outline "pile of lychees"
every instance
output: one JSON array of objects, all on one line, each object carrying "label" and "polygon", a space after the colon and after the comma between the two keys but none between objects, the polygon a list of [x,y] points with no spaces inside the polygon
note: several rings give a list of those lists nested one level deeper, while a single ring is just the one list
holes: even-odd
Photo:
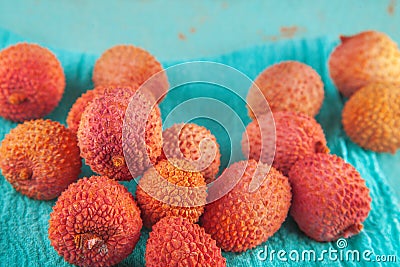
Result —
[{"label": "pile of lychees", "polygon": [[[268,67],[257,77],[248,93],[247,101],[251,122],[243,133],[242,150],[247,159],[231,165],[218,176],[220,165],[220,149],[215,136],[206,128],[193,123],[177,124],[163,131],[159,105],[169,88],[168,79],[160,63],[148,51],[129,45],[116,46],[106,51],[96,62],[93,73],[94,89],[89,90],[76,100],[67,117],[68,128],[57,122],[41,119],[57,106],[64,92],[65,78],[61,64],[49,50],[38,45],[21,43],[0,51],[0,116],[21,123],[5,137],[0,146],[0,167],[5,178],[21,193],[39,200],[58,199],[50,216],[48,235],[52,246],[67,261],[78,266],[111,266],[121,261],[133,252],[143,226],[151,230],[145,253],[146,266],[225,266],[226,262],[220,251],[244,252],[264,242],[280,229],[289,212],[304,233],[317,241],[329,241],[358,234],[370,210],[369,190],[357,170],[338,156],[330,154],[322,127],[313,117],[320,111],[324,97],[324,86],[318,73],[309,66],[295,61],[287,61]],[[377,151],[394,152],[400,145],[400,53],[395,43],[382,33],[370,31],[350,37],[342,37],[342,43],[333,52],[329,61],[331,77],[342,94],[350,99],[343,110],[343,125],[350,138],[362,147]],[[219,181],[236,181],[228,190],[223,183],[218,190],[227,190],[218,200],[207,201],[210,193],[207,186]],[[82,158],[98,176],[79,179]],[[119,181],[128,181],[140,176],[135,197]],[[268,100],[272,115],[259,104]],[[143,90],[143,86],[152,76],[153,82]],[[253,181],[260,181],[255,188]]]}]

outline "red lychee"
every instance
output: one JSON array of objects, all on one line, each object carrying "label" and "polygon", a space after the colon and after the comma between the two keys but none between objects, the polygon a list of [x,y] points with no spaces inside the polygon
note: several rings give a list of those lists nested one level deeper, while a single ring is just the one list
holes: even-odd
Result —
[{"label": "red lychee", "polygon": [[270,111],[265,109],[266,100],[272,112],[283,111],[300,112],[314,117],[319,111],[322,105],[324,97],[324,86],[320,76],[313,68],[303,63],[295,61],[285,61],[271,66],[263,70],[255,80],[247,95],[247,100],[250,117],[255,118],[254,114],[261,115]]},{"label": "red lychee", "polygon": [[371,83],[391,83],[400,84],[400,52],[396,43],[390,37],[383,33],[375,31],[365,31],[352,36],[340,36],[341,42],[335,49],[330,56],[328,64],[331,77],[339,91],[345,96],[349,97],[360,88]]},{"label": "red lychee", "polygon": [[57,201],[50,216],[48,233],[51,244],[58,253],[69,263],[80,266],[111,266],[118,263],[131,254],[135,246],[139,239],[142,222],[140,216],[140,211],[132,195],[128,192],[126,188],[110,178],[102,176],[93,176],[89,178],[84,178],[75,183],[70,185],[67,190],[63,192]]},{"label": "red lychee", "polygon": [[360,232],[363,227],[362,223],[367,217],[370,210],[371,199],[369,195],[369,190],[357,170],[341,158],[335,155],[321,154],[317,154],[309,155],[303,159],[296,162],[289,172],[289,177],[292,188],[293,197],[291,209],[291,214],[301,230],[311,238],[321,242],[326,241],[333,241],[341,237],[347,238]]},{"label": "red lychee", "polygon": [[35,44],[19,43],[0,51],[0,116],[10,120],[18,122],[26,120],[41,118],[50,113],[58,104],[62,97],[65,86],[65,77],[62,66],[54,54],[48,49]]},{"label": "red lychee", "polygon": [[[226,251],[241,252],[255,247],[265,241],[278,231],[287,216],[291,200],[291,190],[288,178],[283,175],[272,167],[262,163],[258,163],[254,160],[236,162],[228,167],[217,180],[224,180],[229,181],[238,179],[238,183],[234,187],[234,188],[221,198],[213,202],[206,205],[204,213],[201,219],[201,224],[222,249]],[[259,187],[251,191],[255,181],[259,182]]]},{"label": "red lychee", "polygon": [[222,267],[226,266],[226,261],[221,253],[221,249],[217,247],[216,242],[200,226],[180,217],[165,217],[154,225],[147,241],[145,257],[147,267],[167,267],[171,266],[182,267],[193,266],[216,267]]}]

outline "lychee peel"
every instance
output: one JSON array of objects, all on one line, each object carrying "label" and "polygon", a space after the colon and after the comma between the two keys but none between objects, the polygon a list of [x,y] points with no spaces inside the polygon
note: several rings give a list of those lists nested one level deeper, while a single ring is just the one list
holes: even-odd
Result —
[{"label": "lychee peel", "polygon": [[62,66],[54,54],[48,49],[35,44],[18,43],[0,51],[0,116],[12,121],[19,122],[27,120],[41,118],[50,113],[58,104],[62,97],[65,86],[65,77]]},{"label": "lychee peel", "polygon": [[[329,149],[327,143],[323,130],[319,123],[313,118],[304,114],[289,112],[275,112],[273,115],[274,124],[272,120],[271,116],[262,116],[257,120],[252,121],[247,127],[242,137],[242,151],[246,157],[268,163],[273,157],[273,166],[285,175],[287,175],[292,165],[298,160],[309,154],[318,153],[328,153]],[[269,129],[264,129],[265,127],[269,128],[274,126],[276,129],[276,137],[269,134],[264,134],[272,131]],[[272,145],[275,141],[275,146]]]},{"label": "lychee peel", "polygon": [[359,89],[371,83],[391,83],[400,84],[400,52],[396,43],[390,37],[383,33],[375,31],[365,31],[351,36],[341,36],[341,42],[334,50],[330,56],[328,63],[330,75],[337,88],[344,96],[349,97]]},{"label": "lychee peel", "polygon": [[186,159],[200,171],[206,180],[207,184],[214,180],[219,171],[221,154],[220,153],[219,145],[215,137],[207,128],[191,123],[184,124],[176,124],[169,128],[163,131],[163,150],[162,157],[163,159],[170,158]]},{"label": "lychee peel", "polygon": [[333,241],[341,237],[347,238],[357,234],[362,230],[363,226],[362,224],[367,217],[370,210],[371,199],[365,182],[355,168],[336,155],[326,154],[314,154],[296,162],[290,171],[289,177],[292,188],[293,197],[291,209],[291,214],[301,230],[307,235],[313,239],[320,242],[329,241]]},{"label": "lychee peel", "polygon": [[79,149],[77,145],[77,140],[75,135],[58,122],[48,120],[38,119],[39,120],[26,121],[10,131],[5,137],[1,144],[0,151],[0,167],[4,176],[17,191],[32,198],[43,200],[47,200],[55,198],[60,195],[62,191],[66,189],[70,183],[76,181],[81,170],[81,159],[79,155]]},{"label": "lychee peel", "polygon": [[196,224],[192,223],[186,219],[179,217],[165,217],[155,224],[149,235],[146,246],[145,259],[147,267],[160,267],[175,266],[180,267],[193,266],[216,267],[222,267],[226,266],[226,261],[221,253],[221,249],[217,247],[215,240],[212,239],[210,235],[205,232],[203,228]]},{"label": "lychee peel", "polygon": [[352,141],[364,148],[379,152],[384,152],[395,153],[400,147],[400,85],[388,84],[370,84],[359,89],[346,103],[342,112],[342,122],[345,131]]},{"label": "lychee peel", "polygon": [[70,185],[67,190],[63,192],[57,201],[50,216],[48,233],[51,244],[54,248],[67,262],[80,266],[111,266],[118,263],[131,254],[140,236],[140,232],[142,225],[140,215],[140,211],[132,195],[128,192],[126,188],[110,178],[102,176],[93,176],[89,178],[84,178],[75,183]]},{"label": "lychee peel", "polygon": [[69,112],[66,120],[68,127],[72,132],[77,133],[82,115],[86,107],[91,103],[94,98],[102,93],[105,87],[101,87],[96,90],[95,89],[89,90],[82,94],[75,102],[72,106]]},{"label": "lychee peel", "polygon": [[141,48],[131,45],[116,45],[105,51],[96,62],[93,71],[93,81],[96,87],[101,85],[106,86],[111,84],[129,86],[133,88],[138,88],[146,82],[150,80],[150,82],[146,85],[144,90],[147,90],[151,92],[155,98],[156,102],[160,101],[168,91],[169,85],[168,79],[162,65],[158,62],[156,58],[147,51]]},{"label": "lychee peel", "polygon": [[78,143],[81,151],[81,155],[94,172],[111,177],[118,180],[129,180],[142,174],[157,158],[161,154],[162,142],[162,130],[160,112],[157,105],[153,105],[142,95],[138,92],[134,93],[132,89],[128,87],[109,86],[100,96],[94,98],[82,115],[78,131]]},{"label": "lychee peel", "polygon": [[260,73],[249,90],[247,97],[248,108],[250,117],[254,119],[256,114],[259,116],[270,111],[265,109],[266,104],[260,102],[267,102],[272,112],[283,111],[287,111],[303,113],[313,117],[320,111],[324,97],[324,86],[320,76],[313,68],[303,63],[295,61],[284,61],[268,67]]},{"label": "lychee peel", "polygon": [[193,170],[193,166],[188,165],[186,162],[173,159],[172,161],[164,160],[159,161],[155,166],[147,170],[139,181],[136,193],[138,204],[142,212],[142,219],[145,227],[150,228],[163,217],[172,216],[181,216],[194,223],[197,222],[204,210],[204,205],[206,204],[207,192],[206,184],[204,178],[200,172]]},{"label": "lychee peel", "polygon": [[[216,242],[221,249],[227,251],[242,252],[255,247],[265,241],[279,230],[287,215],[289,210],[291,199],[291,190],[288,178],[284,176],[274,168],[262,163],[258,163],[254,160],[236,162],[228,167],[218,179],[240,179],[239,181],[229,193],[214,202],[207,204],[203,215],[201,219],[201,224]],[[253,179],[260,182],[260,186],[254,191],[249,190]]]}]

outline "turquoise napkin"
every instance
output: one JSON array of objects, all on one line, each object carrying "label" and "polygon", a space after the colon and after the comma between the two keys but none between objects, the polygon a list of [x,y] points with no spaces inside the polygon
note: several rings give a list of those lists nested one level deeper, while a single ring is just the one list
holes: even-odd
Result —
[{"label": "turquoise napkin", "polygon": [[[227,266],[283,266],[290,264],[297,266],[351,266],[368,264],[368,259],[378,266],[385,266],[382,260],[393,260],[393,256],[397,257],[397,265],[400,260],[400,233],[399,186],[395,181],[399,181],[400,169],[400,153],[393,155],[376,153],[362,149],[350,141],[343,131],[341,124],[341,110],[345,101],[339,94],[329,78],[327,67],[327,59],[338,40],[326,37],[314,39],[282,42],[254,47],[222,55],[202,59],[226,64],[239,70],[253,79],[267,66],[283,60],[297,60],[310,65],[320,74],[325,84],[325,100],[321,111],[317,118],[325,132],[331,152],[342,157],[358,169],[370,189],[372,198],[372,209],[364,225],[364,230],[358,235],[340,242],[318,243],[306,237],[298,228],[290,215],[279,231],[265,243],[244,253],[223,253],[227,260]],[[47,236],[49,216],[55,201],[37,201],[17,193],[2,175],[0,181],[0,266],[70,266],[51,246]],[[65,124],[67,114],[75,99],[88,89],[92,88],[91,77],[93,66],[98,55],[65,51],[50,47],[62,63],[67,79],[67,87],[61,103],[48,117]],[[117,266],[144,266],[145,246],[149,231],[143,228],[141,237],[133,253]],[[182,94],[172,92],[165,99],[160,106],[164,120],[169,111],[179,102],[201,94],[201,89],[193,89]],[[199,120],[198,123],[208,126],[216,136],[221,146],[223,167],[229,164],[230,151],[227,137],[223,130],[206,120]],[[0,30],[0,49],[21,41],[30,41],[4,30]],[[235,110],[246,124],[250,121],[243,102],[234,100],[228,103],[236,105]],[[0,118],[0,140],[17,124]],[[240,151],[240,133],[234,133],[232,140],[233,151]],[[135,181],[122,183],[134,194],[136,186]],[[88,176],[93,173],[85,165],[80,176]],[[219,99],[228,101],[229,95],[213,95]],[[165,67],[181,62],[163,62]],[[243,88],[241,93],[246,93],[247,88]],[[241,158],[235,153],[234,157]]]}]

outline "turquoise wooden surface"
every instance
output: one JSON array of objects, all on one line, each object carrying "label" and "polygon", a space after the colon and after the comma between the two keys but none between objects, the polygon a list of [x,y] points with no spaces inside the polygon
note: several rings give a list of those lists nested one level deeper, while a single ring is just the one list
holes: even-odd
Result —
[{"label": "turquoise wooden surface", "polygon": [[400,7],[396,0],[372,0],[352,1],[344,0],[326,1],[307,0],[293,1],[288,0],[218,1],[207,0],[203,1],[121,0],[108,1],[100,0],[0,0],[0,26],[30,39],[35,40],[63,49],[84,52],[100,53],[111,45],[122,43],[131,43],[144,47],[156,55],[161,60],[180,59],[217,55],[257,44],[279,41],[283,39],[310,37],[325,35],[351,34],[366,29],[374,29],[386,32],[400,43]]}]

